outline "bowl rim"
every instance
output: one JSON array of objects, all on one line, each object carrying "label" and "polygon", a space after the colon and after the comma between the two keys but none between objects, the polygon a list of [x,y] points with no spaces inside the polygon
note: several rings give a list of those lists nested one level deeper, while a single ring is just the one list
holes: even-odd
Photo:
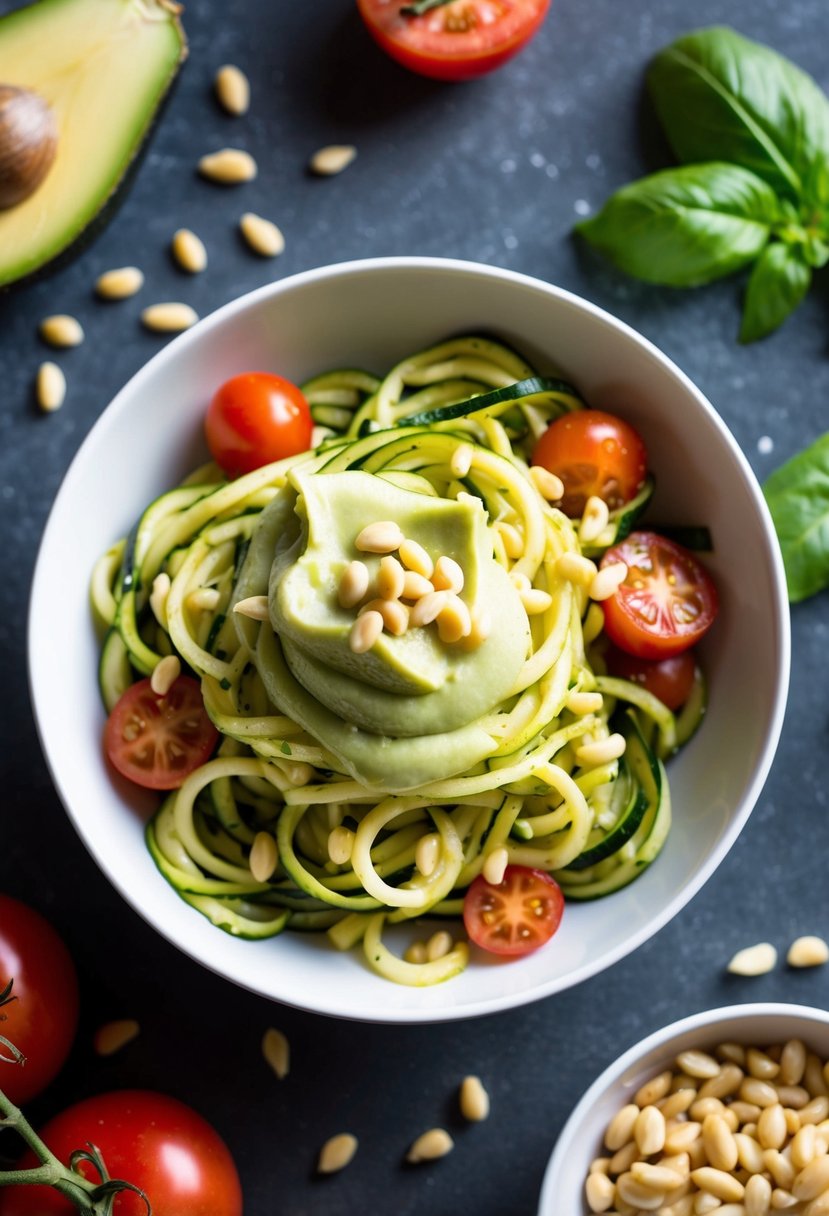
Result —
[{"label": "bowl rim", "polygon": [[829,1027],[829,1011],[817,1007],[783,1002],[756,1002],[717,1007],[692,1014],[665,1025],[634,1044],[607,1066],[588,1088],[569,1115],[558,1136],[546,1168],[541,1189],[537,1216],[548,1216],[557,1210],[553,1205],[553,1192],[561,1162],[570,1152],[572,1142],[588,1113],[608,1088],[654,1049],[664,1047],[689,1032],[711,1030],[721,1023],[737,1019],[749,1021],[771,1017],[785,1017],[806,1023],[814,1021]]},{"label": "bowl rim", "polygon": [[[27,665],[29,693],[37,734],[51,780],[70,819],[93,860],[129,906],[168,941],[203,966],[263,997],[310,1012],[371,1022],[411,1024],[452,1021],[496,1013],[542,999],[589,979],[634,951],[668,923],[700,889],[729,852],[757,802],[773,762],[781,734],[788,691],[791,642],[785,573],[771,517],[753,470],[728,427],[702,391],[665,353],[631,326],[580,295],[530,275],[469,260],[417,255],[397,255],[352,260],[315,267],[271,282],[232,299],[171,340],[132,375],[96,419],[72,459],[55,496],[40,540],[30,591],[27,631]],[[288,994],[277,997],[263,991],[252,981],[225,973],[193,947],[177,939],[126,880],[109,869],[94,839],[88,839],[52,762],[39,712],[38,687],[43,688],[47,673],[40,671],[37,651],[32,645],[45,605],[46,560],[63,505],[76,491],[82,457],[104,428],[124,411],[146,380],[174,361],[183,348],[220,327],[233,316],[258,307],[264,300],[316,283],[359,274],[435,271],[509,283],[558,299],[607,329],[619,332],[678,381],[716,428],[742,472],[745,485],[763,525],[775,594],[770,603],[776,646],[775,692],[761,746],[761,759],[743,794],[738,814],[733,815],[711,855],[652,921],[604,955],[586,960],[565,977],[554,977],[529,993],[505,993],[465,1005],[416,1010],[386,1008],[379,1010],[367,1004],[361,1013],[342,1013],[334,997],[308,1004]]]}]

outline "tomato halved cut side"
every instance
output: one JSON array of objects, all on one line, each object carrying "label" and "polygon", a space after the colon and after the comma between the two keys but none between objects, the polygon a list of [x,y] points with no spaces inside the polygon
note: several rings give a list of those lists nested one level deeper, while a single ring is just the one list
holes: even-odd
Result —
[{"label": "tomato halved cut side", "polygon": [[165,695],[159,697],[152,689],[150,679],[144,679],[130,686],[118,700],[106,724],[104,736],[105,751],[112,764],[124,777],[145,788],[166,790],[178,788],[191,773],[209,758],[218,740],[218,733],[205,710],[199,684],[189,676],[179,676]]},{"label": "tomato halved cut side", "polygon": [[359,10],[369,31],[377,43],[396,61],[419,74],[438,79],[458,81],[482,75],[497,68],[518,52],[538,30],[549,7],[550,0],[452,0],[419,13],[405,10],[416,7],[404,0],[357,0]]},{"label": "tomato halved cut side", "polygon": [[521,956],[530,953],[546,943],[558,929],[563,914],[564,898],[558,885],[550,875],[542,871],[517,865],[508,866],[501,883],[491,884],[481,875],[471,883],[464,899],[463,917],[467,933],[475,944],[492,953],[508,956]]},{"label": "tomato halved cut side", "polygon": [[667,538],[651,532],[637,531],[607,551],[602,559],[601,567],[623,561],[629,568],[626,577],[612,597],[602,602],[607,636],[621,649],[643,659],[663,659],[686,650],[700,640],[713,623],[718,611],[718,598],[716,588],[708,572],[691,552]]}]

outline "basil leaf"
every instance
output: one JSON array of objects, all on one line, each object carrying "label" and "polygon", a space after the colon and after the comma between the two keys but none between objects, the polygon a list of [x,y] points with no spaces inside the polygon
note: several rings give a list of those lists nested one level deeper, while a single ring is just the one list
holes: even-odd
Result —
[{"label": "basil leaf", "polygon": [[787,578],[789,599],[797,603],[829,585],[829,434],[826,434],[770,475],[763,488],[780,543]]},{"label": "basil leaf", "polygon": [[661,121],[677,158],[686,162],[727,160],[751,170],[784,195],[800,200],[817,164],[829,160],[829,100],[813,79],[784,57],[726,27],[714,27],[683,36],[656,56],[648,71],[648,86]]},{"label": "basil leaf", "polygon": [[801,302],[809,287],[812,275],[811,269],[804,259],[803,246],[773,242],[766,247],[752,270],[747,289],[740,333],[740,341],[746,343],[762,338],[774,331]]},{"label": "basil leaf", "polygon": [[649,282],[681,287],[700,285],[726,275],[753,260],[764,247],[779,213],[776,196],[771,188],[749,171],[720,162],[676,168],[659,172],[618,190],[596,216],[577,226],[578,231],[625,272]]}]

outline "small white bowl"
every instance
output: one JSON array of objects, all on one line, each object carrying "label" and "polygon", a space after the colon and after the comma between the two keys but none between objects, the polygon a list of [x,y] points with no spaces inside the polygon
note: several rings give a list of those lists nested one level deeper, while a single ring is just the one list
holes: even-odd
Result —
[{"label": "small white bowl", "polygon": [[700,1012],[662,1028],[630,1048],[601,1074],[580,1100],[558,1138],[543,1180],[538,1216],[589,1216],[584,1194],[585,1182],[591,1161],[602,1154],[603,1133],[614,1114],[627,1103],[646,1080],[673,1066],[676,1055],[690,1048],[710,1049],[723,1042],[735,1042],[748,1046],[767,1047],[797,1037],[824,1059],[829,1058],[829,1012],[820,1009],[780,1003],[756,1003],[719,1008]]},{"label": "small white bowl", "polygon": [[[334,266],[302,273],[235,300],[169,344],[131,380],[97,422],[75,459],[56,499],[39,554],[31,599],[29,646],[31,691],[42,743],[58,791],[80,834],[101,868],[134,908],[172,942],[216,972],[265,996],[317,1012],[372,1021],[422,1022],[454,1019],[512,1008],[563,989],[609,966],[651,936],[677,912],[717,867],[739,834],[764,784],[781,728],[789,669],[789,617],[778,547],[761,491],[732,435],[699,390],[657,349],[627,326],[580,298],[534,279],[476,264],[425,258],[389,258]],[[716,548],[708,563],[720,588],[721,614],[704,645],[704,662],[710,681],[710,709],[696,738],[669,766],[675,822],[663,855],[634,885],[606,900],[569,908],[554,943],[519,963],[476,957],[466,972],[451,982],[426,990],[398,987],[373,975],[357,955],[338,955],[322,937],[288,933],[259,944],[224,935],[181,901],[156,870],[143,842],[143,826],[153,798],[114,782],[104,763],[100,741],[104,718],[96,682],[98,647],[89,611],[88,580],[96,557],[129,529],[146,504],[205,458],[201,426],[207,402],[221,381],[247,369],[275,370],[298,382],[334,366],[364,366],[381,374],[401,358],[452,334],[484,330],[512,344],[543,371],[557,365],[592,405],[617,411],[640,429],[658,481],[652,516],[664,523],[707,524]]]}]

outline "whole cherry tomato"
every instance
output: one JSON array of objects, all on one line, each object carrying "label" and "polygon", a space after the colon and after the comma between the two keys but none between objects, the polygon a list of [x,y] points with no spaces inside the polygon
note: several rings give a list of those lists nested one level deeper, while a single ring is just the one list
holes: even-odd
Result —
[{"label": "whole cherry tomato", "polygon": [[229,477],[235,477],[280,459],[297,454],[310,448],[313,426],[309,404],[299,388],[281,376],[263,372],[250,372],[235,376],[220,386],[210,402],[205,421],[207,443],[214,460]]},{"label": "whole cherry tomato", "polygon": [[532,456],[532,464],[543,466],[558,476],[564,484],[565,494],[559,505],[570,518],[582,516],[588,496],[601,497],[611,510],[617,509],[635,497],[644,484],[647,471],[647,456],[644,443],[632,426],[616,416],[599,410],[585,409],[566,413],[552,422],[538,440]]}]

